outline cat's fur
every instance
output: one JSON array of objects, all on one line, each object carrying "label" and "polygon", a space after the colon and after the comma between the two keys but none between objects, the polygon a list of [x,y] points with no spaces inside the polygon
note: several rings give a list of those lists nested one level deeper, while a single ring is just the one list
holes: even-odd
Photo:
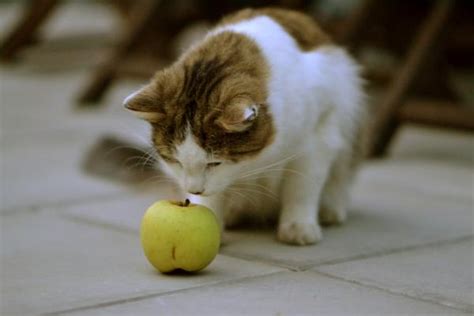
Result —
[{"label": "cat's fur", "polygon": [[363,90],[358,67],[345,51],[331,43],[330,39],[309,17],[293,11],[278,9],[246,9],[223,19],[206,37],[183,54],[173,65],[157,73],[148,85],[128,97],[124,106],[152,124],[152,140],[164,169],[177,180],[187,192],[200,195],[192,195],[194,201],[210,206],[225,225],[233,225],[243,213],[252,213],[261,218],[279,213],[278,240],[293,244],[310,244],[319,241],[322,233],[317,218],[324,224],[339,224],[345,220],[349,185],[356,165],[362,154],[364,139],[363,127],[366,115]]}]

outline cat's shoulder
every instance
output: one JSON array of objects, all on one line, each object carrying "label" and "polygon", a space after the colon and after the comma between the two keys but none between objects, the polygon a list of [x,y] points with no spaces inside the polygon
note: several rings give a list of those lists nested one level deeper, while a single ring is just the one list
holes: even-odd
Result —
[{"label": "cat's shoulder", "polygon": [[254,9],[250,8],[240,10],[226,16],[219,22],[218,26],[225,26],[235,24],[261,16],[267,16],[280,25],[288,34],[292,36],[302,50],[307,51],[313,50],[322,45],[330,44],[331,40],[330,38],[311,17],[303,13],[297,11],[286,9],[271,7]]}]

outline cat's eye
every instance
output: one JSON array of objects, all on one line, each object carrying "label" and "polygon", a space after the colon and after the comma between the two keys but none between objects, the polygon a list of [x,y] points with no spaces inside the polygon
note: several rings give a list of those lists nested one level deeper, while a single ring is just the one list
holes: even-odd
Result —
[{"label": "cat's eye", "polygon": [[183,167],[182,166],[181,162],[175,159],[172,159],[171,163],[178,165],[179,167]]},{"label": "cat's eye", "polygon": [[162,156],[165,161],[171,164],[175,164],[181,167],[182,166],[180,162],[176,159],[175,158]]},{"label": "cat's eye", "polygon": [[209,168],[217,167],[217,166],[221,165],[221,162],[210,162],[212,163],[208,163],[207,166]]}]

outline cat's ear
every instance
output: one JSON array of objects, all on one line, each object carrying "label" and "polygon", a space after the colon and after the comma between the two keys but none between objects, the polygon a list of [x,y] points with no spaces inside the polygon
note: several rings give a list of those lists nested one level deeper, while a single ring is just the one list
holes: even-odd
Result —
[{"label": "cat's ear", "polygon": [[124,107],[135,115],[139,118],[154,123],[161,121],[166,116],[159,107],[157,98],[153,96],[153,93],[149,92],[145,87],[133,93],[126,98],[123,102]]},{"label": "cat's ear", "polygon": [[247,130],[253,125],[256,120],[258,116],[259,106],[256,104],[240,103],[228,106],[223,112],[221,116],[216,120],[216,124],[225,130],[229,132],[242,132]]}]

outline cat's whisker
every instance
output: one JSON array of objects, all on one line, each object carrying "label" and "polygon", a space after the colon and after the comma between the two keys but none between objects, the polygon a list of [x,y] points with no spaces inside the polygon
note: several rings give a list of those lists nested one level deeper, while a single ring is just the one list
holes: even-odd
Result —
[{"label": "cat's whisker", "polygon": [[134,146],[122,145],[120,146],[116,146],[110,149],[104,153],[104,157],[106,157],[106,158],[116,151],[119,150],[128,149],[137,150],[142,152],[143,150],[137,146]]},{"label": "cat's whisker", "polygon": [[[140,148],[139,150],[143,153],[139,156],[133,156],[128,158],[123,162],[126,164],[131,160],[135,160],[135,158],[140,157],[137,159],[139,163],[136,164],[131,167],[135,167],[140,164],[142,168],[141,171],[144,171],[144,167],[147,166],[153,167],[153,163],[149,164],[147,164],[151,161],[153,161],[157,160],[156,155],[155,148],[151,147],[147,149]],[[142,160],[144,162],[141,164]]]},{"label": "cat's whisker", "polygon": [[239,179],[244,178],[248,176],[250,176],[254,174],[258,174],[261,171],[263,171],[278,165],[289,162],[297,158],[303,153],[298,153],[300,154],[294,154],[292,155],[277,161],[266,166],[254,169],[248,172],[243,174]]},{"label": "cat's whisker", "polygon": [[[145,160],[145,157],[143,156],[133,156],[135,157],[130,157],[123,161],[122,164],[123,167],[132,169],[136,167],[137,166],[142,166]],[[131,165],[129,164],[132,163]]]},{"label": "cat's whisker", "polygon": [[168,176],[162,173],[158,172],[156,174],[151,177],[151,179],[161,178],[166,179],[170,179],[171,181],[171,177]]},{"label": "cat's whisker", "polygon": [[[145,170],[146,164],[145,166],[142,162],[138,162],[131,165],[127,165],[123,167],[124,169],[128,171],[133,170],[139,168],[138,172],[145,172]],[[153,166],[154,165],[149,165],[147,166],[151,169]]]},{"label": "cat's whisker", "polygon": [[255,200],[251,199],[248,195],[246,195],[242,192],[236,189],[228,188],[227,191],[232,194],[233,193],[237,194],[238,196],[242,197],[251,203],[254,208],[257,208],[257,204],[256,204]]},{"label": "cat's whisker", "polygon": [[263,191],[256,189],[247,188],[238,186],[234,186],[236,189],[241,190],[242,190],[253,193],[257,193],[269,198],[271,198],[273,200],[278,202],[278,198],[276,196],[272,195],[269,194]]},{"label": "cat's whisker", "polygon": [[[263,185],[257,183],[247,182],[242,182],[240,183],[246,186],[251,186],[260,188],[267,192],[273,196],[277,197],[275,193],[274,193],[267,187]],[[239,182],[238,184],[240,184]]]},{"label": "cat's whisker", "polygon": [[127,158],[124,162],[127,162],[131,160],[140,159],[149,159],[154,158],[151,153],[145,152],[144,152],[140,155],[135,155]]},{"label": "cat's whisker", "polygon": [[281,179],[281,176],[276,174],[270,174],[262,172],[262,173],[254,175],[241,179],[239,178],[236,183],[240,183],[248,181],[256,181],[270,179]]},{"label": "cat's whisker", "polygon": [[[141,167],[140,171],[144,171],[146,166],[151,167],[155,166],[154,165],[153,163],[149,163],[153,157],[149,157],[151,156],[145,153],[143,155],[137,156],[133,156],[126,159],[122,162],[122,167],[127,168],[127,170],[129,170],[133,169],[138,166]],[[128,164],[131,162],[136,162],[131,165]]]},{"label": "cat's whisker", "polygon": [[161,175],[152,176],[148,178],[147,178],[140,182],[141,186],[142,185],[159,184],[164,183],[174,184],[175,182],[170,178],[166,176],[164,176],[160,174]]},{"label": "cat's whisker", "polygon": [[[269,172],[287,172],[295,174],[310,180],[310,181],[314,181],[315,180],[308,177],[308,176],[300,172],[293,169],[287,168],[273,168],[275,169],[271,169],[265,170],[259,173],[256,174],[263,174]],[[242,177],[238,178],[241,180],[243,179],[247,180],[252,179],[249,177]]]},{"label": "cat's whisker", "polygon": [[[121,167],[127,168],[127,170],[130,170],[138,165],[142,165],[142,171],[144,171],[144,167],[148,164],[148,160],[154,159],[153,153],[151,149],[145,151],[141,148],[134,146],[123,145],[121,146],[117,146],[113,148],[112,148],[104,153],[104,159],[105,159],[112,155],[115,151],[126,149],[130,149],[140,151],[141,155],[135,155],[127,158],[123,161],[121,163]],[[135,161],[133,160],[137,160],[138,162],[131,166],[127,166],[127,164],[131,161]],[[142,160],[144,160],[144,163],[142,163]]]},{"label": "cat's whisker", "polygon": [[145,166],[154,166],[154,162],[158,161],[157,160],[155,157],[149,154],[148,153],[147,157],[144,162],[142,168],[143,166],[142,170]]}]

